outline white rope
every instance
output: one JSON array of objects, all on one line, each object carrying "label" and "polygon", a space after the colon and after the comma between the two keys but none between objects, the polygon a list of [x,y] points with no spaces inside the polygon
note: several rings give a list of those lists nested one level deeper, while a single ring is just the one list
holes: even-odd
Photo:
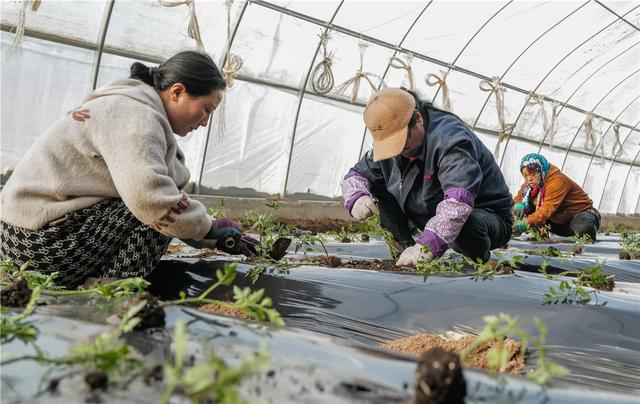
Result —
[{"label": "white rope", "polygon": [[543,95],[535,94],[531,94],[526,104],[528,106],[539,106],[538,110],[533,118],[533,122],[534,124],[541,115],[543,119],[543,136],[545,136],[549,129],[549,118],[545,108],[545,99]]},{"label": "white rope", "polygon": [[204,47],[201,36],[198,22],[196,14],[195,0],[180,0],[172,1],[162,0],[158,0],[159,4],[165,7],[175,7],[179,6],[184,5],[188,6],[190,11],[190,17],[189,24],[187,30],[188,36],[196,41],[196,48],[200,51],[204,51]]},{"label": "white rope", "polygon": [[329,31],[319,34],[320,44],[323,50],[323,60],[318,63],[314,68],[311,77],[311,85],[315,93],[322,95],[329,93],[334,85],[334,78],[332,70],[332,64],[333,52],[329,53],[327,49],[328,42],[330,38]]},{"label": "white rope", "polygon": [[397,69],[402,69],[406,70],[409,83],[409,90],[414,91],[414,77],[411,65],[411,62],[413,58],[413,54],[407,54],[404,60],[399,57],[395,56],[391,58],[390,62],[390,66]]},{"label": "white rope", "polygon": [[514,128],[514,124],[506,124],[504,116],[505,109],[504,100],[504,94],[507,90],[501,84],[499,77],[493,77],[491,81],[486,80],[482,80],[479,85],[480,90],[487,92],[494,93],[496,97],[496,108],[499,125],[498,141],[495,148],[494,153],[495,158],[498,159],[500,151],[500,146],[506,136],[509,136],[512,132]]},{"label": "white rope", "polygon": [[551,119],[548,127],[545,131],[544,139],[549,139],[549,145],[550,149],[553,149],[554,137],[557,132],[557,119],[561,110],[561,104],[555,100],[552,104]]},{"label": "white rope", "polygon": [[597,146],[596,139],[594,131],[593,122],[593,116],[590,112],[586,117],[584,122],[585,134],[585,142],[584,146],[585,150],[590,151],[594,151],[595,147]]},{"label": "white rope", "polygon": [[28,8],[30,8],[32,12],[36,12],[41,4],[42,0],[21,0],[20,10],[18,13],[14,26],[15,26],[15,35],[13,40],[10,46],[5,55],[5,60],[9,60],[15,51],[21,47],[22,39],[24,36],[26,25],[26,13]]},{"label": "white rope", "polygon": [[620,124],[616,122],[615,124],[614,122],[613,128],[615,136],[615,141],[612,148],[612,156],[615,157],[622,151],[622,155],[624,152],[622,149],[622,145],[620,139]]},{"label": "white rope", "polygon": [[357,99],[361,81],[362,79],[366,80],[374,93],[378,87],[373,82],[370,77],[372,77],[378,80],[381,88],[385,87],[385,84],[381,77],[375,74],[363,71],[363,61],[364,53],[369,45],[368,43],[362,41],[359,42],[360,54],[360,66],[355,75],[350,79],[339,85],[336,90],[338,94],[343,94],[352,85],[352,91],[351,102],[355,103]]},{"label": "white rope", "polygon": [[432,87],[438,85],[439,85],[442,91],[442,106],[444,110],[451,112],[453,111],[453,107],[450,98],[448,86],[446,80],[448,73],[446,70],[441,70],[441,76],[431,73],[426,76],[425,81],[427,85]]},{"label": "white rope", "polygon": [[230,49],[231,47],[231,16],[230,18],[232,3],[233,5],[234,0],[225,0],[226,11],[227,15],[227,35],[226,58],[225,63],[223,67],[223,72],[225,76],[226,81],[229,88],[233,87],[233,81],[236,74],[240,71],[243,66],[243,59],[239,56],[231,53]]}]

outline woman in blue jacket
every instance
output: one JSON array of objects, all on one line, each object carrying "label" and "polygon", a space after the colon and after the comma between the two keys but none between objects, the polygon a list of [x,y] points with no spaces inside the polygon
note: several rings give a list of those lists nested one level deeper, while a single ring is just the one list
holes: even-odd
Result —
[{"label": "woman in blue jacket", "polygon": [[[469,127],[455,115],[438,109],[406,89],[386,88],[375,94],[365,109],[364,121],[373,139],[373,150],[366,153],[345,177],[341,185],[346,207],[354,218],[361,220],[379,212],[382,226],[391,231],[395,239],[404,249],[396,265],[415,265],[418,260],[427,260],[441,256],[449,247],[475,260],[480,259],[485,262],[490,258],[490,250],[503,246],[510,239],[513,220],[511,210],[512,198],[501,172],[492,155]],[[416,228],[422,231],[416,242],[411,235]],[[428,247],[428,253],[423,252],[423,246]]]}]

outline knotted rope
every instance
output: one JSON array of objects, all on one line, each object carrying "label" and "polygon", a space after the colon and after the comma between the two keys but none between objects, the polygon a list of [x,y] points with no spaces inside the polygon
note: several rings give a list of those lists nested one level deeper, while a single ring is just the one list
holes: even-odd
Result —
[{"label": "knotted rope", "polygon": [[442,91],[442,105],[444,110],[451,112],[453,111],[453,107],[450,98],[449,91],[446,79],[448,72],[444,70],[441,70],[441,76],[431,73],[426,76],[425,81],[428,86],[434,86],[439,85]]},{"label": "knotted rope", "polygon": [[334,78],[332,70],[332,64],[333,52],[329,53],[327,50],[327,45],[330,38],[329,31],[319,34],[320,44],[323,51],[323,60],[318,63],[314,68],[311,77],[311,85],[315,93],[322,95],[326,94],[331,91],[334,85]]},{"label": "knotted rope", "polygon": [[552,104],[551,119],[549,126],[545,130],[545,134],[543,140],[544,142],[544,138],[548,139],[549,143],[550,149],[554,149],[553,148],[554,137],[557,131],[557,119],[561,110],[561,104],[555,100]]},{"label": "knotted rope", "polygon": [[526,104],[528,106],[540,106],[533,119],[534,124],[541,115],[543,119],[543,137],[546,137],[546,135],[549,130],[549,118],[544,105],[545,100],[543,95],[535,94],[531,94]]},{"label": "knotted rope", "polygon": [[368,43],[362,41],[359,42],[360,54],[360,66],[355,75],[350,79],[339,85],[336,90],[338,94],[343,94],[352,85],[352,91],[351,102],[355,103],[357,99],[360,85],[362,79],[365,79],[375,93],[378,87],[374,84],[370,77],[380,80],[380,88],[385,87],[385,84],[381,77],[375,74],[363,71],[363,63],[364,53],[369,45]]},{"label": "knotted rope", "polygon": [[504,93],[506,92],[506,88],[501,85],[499,77],[493,77],[491,81],[486,80],[482,80],[479,85],[480,90],[487,92],[494,93],[496,97],[496,108],[499,124],[499,128],[498,141],[495,147],[494,153],[495,159],[499,158],[500,146],[505,137],[511,135],[514,128],[514,124],[506,124],[504,116],[505,109],[504,100]]},{"label": "knotted rope", "polygon": [[231,43],[231,8],[234,0],[225,0],[225,4],[227,15],[227,27],[226,56],[225,63],[222,70],[225,76],[225,79],[229,88],[233,87],[233,81],[236,74],[243,66],[243,60],[240,56],[230,53]]},{"label": "knotted rope", "polygon": [[159,4],[165,7],[175,7],[179,6],[184,5],[188,6],[190,11],[190,18],[187,30],[188,36],[196,41],[196,48],[200,51],[204,51],[204,47],[201,36],[198,22],[196,14],[195,4],[195,0],[182,0],[172,1],[162,0],[158,0]]},{"label": "knotted rope", "polygon": [[585,141],[584,148],[589,151],[594,151],[597,144],[596,141],[596,137],[594,131],[593,122],[593,118],[592,114],[588,114],[585,119],[584,123],[585,133]]},{"label": "knotted rope", "polygon": [[414,91],[414,77],[411,65],[411,62],[413,58],[413,54],[407,54],[405,60],[404,60],[399,57],[393,56],[390,61],[390,66],[397,69],[402,69],[406,70],[409,83],[409,90]]},{"label": "knotted rope", "polygon": [[18,13],[15,24],[15,35],[13,40],[10,46],[5,55],[5,60],[9,59],[17,49],[21,47],[21,43],[24,36],[26,25],[26,16],[27,8],[30,8],[32,12],[36,12],[41,4],[42,0],[23,0],[21,3],[20,10]]},{"label": "knotted rope", "polygon": [[615,124],[614,122],[613,128],[615,136],[615,141],[612,148],[612,155],[613,157],[617,157],[618,153],[622,151],[624,155],[624,153],[620,139],[620,124],[616,122]]}]

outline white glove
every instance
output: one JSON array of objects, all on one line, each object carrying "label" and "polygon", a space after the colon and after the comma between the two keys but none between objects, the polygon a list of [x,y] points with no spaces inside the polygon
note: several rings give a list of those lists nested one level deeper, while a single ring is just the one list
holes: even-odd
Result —
[{"label": "white glove", "polygon": [[365,195],[356,200],[351,211],[353,217],[358,220],[363,220],[375,214],[379,213],[378,207],[376,205],[374,200],[371,196]]},{"label": "white glove", "polygon": [[423,246],[419,244],[414,245],[409,247],[404,250],[396,262],[396,266],[408,265],[415,266],[418,261],[430,261],[434,258],[430,251],[426,253],[422,251]]}]

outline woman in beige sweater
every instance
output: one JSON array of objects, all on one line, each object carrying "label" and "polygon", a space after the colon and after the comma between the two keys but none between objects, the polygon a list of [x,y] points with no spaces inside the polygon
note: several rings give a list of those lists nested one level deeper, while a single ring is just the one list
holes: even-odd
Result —
[{"label": "woman in beige sweater", "polygon": [[149,67],[137,62],[132,65],[130,79],[114,81],[88,95],[78,107],[54,123],[31,147],[16,167],[1,193],[0,234],[0,258],[19,266],[30,260],[32,267],[44,273],[59,272],[58,283],[71,287],[81,284],[89,277],[119,277],[146,276],[154,269],[172,238],[210,241],[210,245],[223,246],[216,241],[233,239],[236,243],[232,253],[243,253],[239,226],[228,219],[212,220],[201,203],[190,198],[182,189],[187,185],[190,175],[184,161],[184,155],[176,143],[175,135],[184,136],[201,126],[205,126],[222,99],[226,83],[210,56],[202,52],[186,51],[175,55],[157,67]]}]

